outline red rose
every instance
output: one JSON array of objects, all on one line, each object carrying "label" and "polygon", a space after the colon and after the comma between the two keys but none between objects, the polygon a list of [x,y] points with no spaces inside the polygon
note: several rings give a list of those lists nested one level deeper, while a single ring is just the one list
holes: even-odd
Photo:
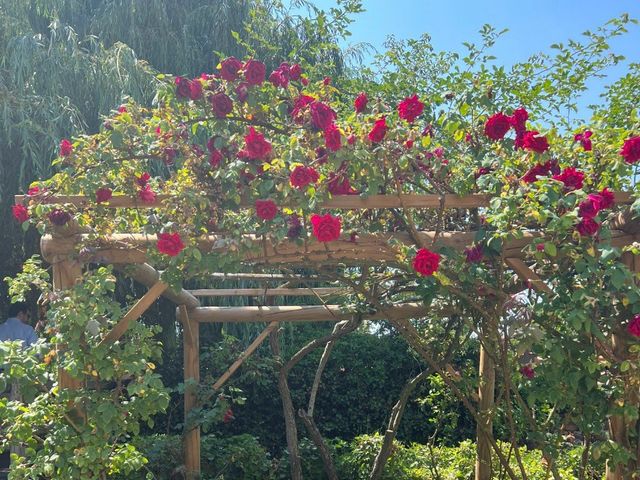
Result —
[{"label": "red rose", "polygon": [[491,172],[491,169],[487,167],[479,167],[475,173],[474,176],[476,179]]},{"label": "red rose", "polygon": [[421,115],[424,109],[424,104],[418,100],[418,96],[414,94],[412,97],[405,98],[398,106],[398,111],[400,118],[405,120],[410,123],[413,123],[416,118]]},{"label": "red rose", "polygon": [[263,220],[272,220],[276,215],[278,211],[277,205],[272,200],[268,199],[269,200],[256,200],[255,203],[256,213],[259,218]]},{"label": "red rose", "polygon": [[382,117],[376,121],[372,129],[368,135],[369,140],[373,143],[377,143],[381,142],[384,138],[389,127],[386,124],[386,117]]},{"label": "red rose", "polygon": [[228,408],[223,417],[223,423],[225,423],[225,424],[230,422],[234,419],[233,412],[231,408]]},{"label": "red rose", "polygon": [[465,249],[466,261],[468,263],[479,263],[482,259],[484,254],[482,245],[476,244],[475,246],[469,247]]},{"label": "red rose", "polygon": [[335,112],[327,105],[318,101],[314,101],[316,102],[311,103],[310,108],[311,113],[312,123],[317,129],[322,130],[326,130],[330,126],[331,126],[336,118]]},{"label": "red rose", "polygon": [[505,115],[501,112],[495,114],[488,118],[485,124],[484,131],[486,136],[493,140],[499,140],[503,138],[510,128],[511,125],[509,117]]},{"label": "red rose", "polygon": [[233,107],[233,103],[230,97],[223,93],[218,93],[209,98],[215,115],[219,118],[225,118],[232,111]]},{"label": "red rose", "polygon": [[331,77],[327,76],[323,78],[323,85],[326,86],[330,85],[332,81]]},{"label": "red rose", "polygon": [[301,66],[299,64],[296,64],[292,65],[289,71],[289,75],[291,80],[296,81],[300,80],[302,72]]},{"label": "red rose", "polygon": [[245,69],[245,78],[248,84],[253,86],[262,84],[264,82],[266,74],[266,69],[265,65],[261,62],[256,60],[251,59],[246,62],[244,67]]},{"label": "red rose", "polygon": [[626,163],[632,164],[640,160],[640,136],[636,136],[630,138],[626,140],[619,154],[624,157]]},{"label": "red rose", "polygon": [[49,213],[48,217],[52,224],[59,226],[65,225],[71,218],[70,214],[60,209],[55,209]]},{"label": "red rose", "polygon": [[299,124],[303,123],[304,118],[303,111],[308,105],[312,104],[316,100],[312,97],[307,95],[301,95],[294,100],[294,105],[292,110],[291,115],[294,121]]},{"label": "red rose", "polygon": [[126,105],[122,104],[117,109],[118,113],[126,113],[127,111],[127,109]]},{"label": "red rose", "polygon": [[352,134],[347,138],[347,142],[349,145],[353,145],[355,144],[357,139],[355,135],[353,134]]},{"label": "red rose", "polygon": [[364,112],[367,106],[368,100],[366,93],[362,92],[355,98],[354,103],[355,112],[360,113]]},{"label": "red rose", "polygon": [[510,126],[513,127],[516,132],[516,135],[519,136],[523,135],[526,131],[526,122],[528,119],[528,112],[523,108],[517,108],[509,118]]},{"label": "red rose", "polygon": [[550,172],[547,164],[550,162],[543,164],[537,164],[525,173],[522,179],[525,183],[532,183],[536,181],[538,176],[547,176]]},{"label": "red rose", "polygon": [[21,223],[25,222],[25,221],[29,220],[29,215],[27,207],[21,204],[17,204],[12,206],[12,213],[15,219]]},{"label": "red rose", "polygon": [[163,149],[163,161],[165,165],[170,166],[174,165],[175,161],[175,157],[177,156],[178,152],[175,148],[167,147]]},{"label": "red rose", "polygon": [[229,57],[221,62],[220,77],[228,81],[233,81],[237,79],[239,70],[242,68],[242,62],[234,57]]},{"label": "red rose", "polygon": [[170,256],[177,256],[185,247],[183,242],[179,233],[159,233],[157,241],[157,248],[160,253]]},{"label": "red rose", "polygon": [[539,153],[543,153],[550,148],[547,140],[545,136],[540,136],[538,131],[528,131],[521,137],[521,148]]},{"label": "red rose", "polygon": [[440,255],[425,248],[420,248],[417,252],[412,264],[415,271],[423,276],[431,276],[439,269]]},{"label": "red rose", "polygon": [[599,209],[606,209],[610,208],[614,205],[615,201],[615,197],[614,193],[606,188],[604,188],[600,193],[596,194],[590,194],[588,198],[596,200],[599,202]]},{"label": "red rose", "polygon": [[289,228],[287,232],[287,237],[290,239],[294,239],[299,237],[302,232],[303,227],[300,218],[295,214],[289,216],[288,222]]},{"label": "red rose", "polygon": [[236,87],[235,92],[237,96],[238,101],[242,103],[246,101],[248,97],[248,90],[249,84],[246,82],[242,82]]},{"label": "red rose", "polygon": [[41,190],[39,186],[35,186],[28,189],[27,194],[29,196],[35,196],[46,191],[46,187]]},{"label": "red rose", "polygon": [[255,131],[254,127],[250,127],[249,132],[245,137],[245,148],[244,152],[249,159],[262,159],[268,155],[271,151],[272,147],[270,143],[266,141],[263,135]]},{"label": "red rose", "polygon": [[313,229],[313,234],[319,242],[328,242],[340,239],[341,227],[341,220],[339,217],[335,217],[330,214],[321,215],[315,214],[311,216],[311,221]]},{"label": "red rose", "polygon": [[305,77],[302,77],[301,80],[301,82],[303,86],[307,86],[309,84],[309,80]]},{"label": "red rose", "polygon": [[307,167],[302,165],[297,165],[293,170],[290,175],[290,184],[295,188],[301,189],[308,185],[312,183],[316,183],[319,179],[319,175],[315,169],[311,167]]},{"label": "red rose", "polygon": [[581,189],[583,185],[584,173],[579,171],[573,167],[567,167],[559,174],[553,176],[553,179],[563,182],[566,190],[574,190]]},{"label": "red rose", "polygon": [[597,215],[600,209],[600,204],[599,200],[592,198],[588,198],[579,204],[578,211],[578,215],[583,218],[587,218],[592,219]]},{"label": "red rose", "polygon": [[535,372],[532,366],[528,364],[523,366],[520,369],[520,373],[525,377],[528,379],[533,379],[535,376]]},{"label": "red rose", "polygon": [[274,86],[284,88],[288,87],[289,80],[287,76],[283,72],[279,70],[274,70],[270,75],[269,80]]},{"label": "red rose", "polygon": [[583,218],[580,223],[576,226],[576,230],[578,231],[580,235],[585,236],[593,236],[599,231],[600,224],[596,222],[591,218]]},{"label": "red rose", "polygon": [[191,81],[186,78],[179,76],[175,78],[176,92],[177,97],[182,98],[190,98],[191,92]]},{"label": "red rose", "polygon": [[627,332],[635,337],[640,337],[640,314],[638,314],[634,316],[634,317],[631,321],[627,326]]},{"label": "red rose", "polygon": [[67,139],[63,139],[60,143],[60,148],[59,152],[60,156],[66,157],[70,155],[71,155],[72,151],[73,151],[73,147],[72,143],[68,140]]},{"label": "red rose", "polygon": [[325,140],[326,147],[332,151],[336,151],[340,149],[342,145],[341,144],[341,134],[338,128],[335,124],[331,124],[324,132]]},{"label": "red rose", "polygon": [[210,153],[209,159],[209,163],[212,168],[218,168],[220,164],[223,159],[223,154],[218,150],[214,148]]},{"label": "red rose", "polygon": [[588,130],[587,130],[582,133],[577,134],[573,137],[575,142],[580,142],[585,152],[586,151],[591,151],[592,149],[592,142],[590,139],[591,135],[592,137],[592,132]]},{"label": "red rose", "polygon": [[105,202],[111,199],[112,197],[112,191],[111,189],[106,187],[102,187],[95,191],[96,199],[97,203],[100,203]]},{"label": "red rose", "polygon": [[136,177],[136,182],[139,186],[143,187],[146,186],[150,178],[150,174],[148,172],[144,172],[138,177]]},{"label": "red rose", "polygon": [[195,79],[189,82],[189,98],[194,101],[199,99],[202,98],[203,94],[203,89],[202,84],[199,80]]},{"label": "red rose", "polygon": [[352,195],[359,194],[359,192],[351,186],[349,179],[341,173],[335,173],[333,172],[329,174],[327,185],[329,191],[333,195]]},{"label": "red rose", "polygon": [[149,185],[145,185],[145,186],[138,190],[138,198],[142,201],[146,203],[151,203],[155,202],[156,198],[156,194],[152,191]]}]

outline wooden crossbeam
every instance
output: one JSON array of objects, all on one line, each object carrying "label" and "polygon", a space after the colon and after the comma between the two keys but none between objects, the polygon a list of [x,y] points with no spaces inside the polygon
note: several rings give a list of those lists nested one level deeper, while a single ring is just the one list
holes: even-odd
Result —
[{"label": "wooden crossbeam", "polygon": [[270,334],[274,330],[279,326],[279,322],[275,321],[269,324],[240,355],[236,360],[219,378],[213,385],[213,390],[219,390],[238,369],[247,358],[249,358]]},{"label": "wooden crossbeam", "polygon": [[169,286],[160,280],[147,291],[125,315],[101,341],[98,346],[101,346],[115,342],[122,337],[131,323],[139,319],[150,306]]},{"label": "wooden crossbeam", "polygon": [[203,289],[189,290],[188,292],[195,297],[224,297],[247,296],[319,296],[340,294],[345,292],[345,288],[327,287],[320,287],[316,288],[311,287],[307,288],[272,288],[268,289],[260,288],[217,289]]},{"label": "wooden crossbeam", "polygon": [[[400,232],[361,235],[355,243],[346,235],[333,242],[325,243],[310,239],[303,246],[287,241],[276,244],[253,235],[245,235],[241,241],[255,244],[255,249],[244,254],[244,260],[256,264],[307,264],[311,262],[341,263],[354,264],[387,262],[393,264],[397,263],[398,255],[397,243],[410,245],[414,243],[410,235]],[[147,259],[146,250],[148,245],[157,241],[156,235],[128,234],[114,234],[103,239],[100,246],[86,250],[79,258],[85,262],[110,263],[145,263]],[[62,256],[78,256],[76,245],[90,238],[85,234],[78,234],[68,238],[60,238],[46,235],[41,238],[41,252],[46,261]],[[417,233],[423,243],[430,245],[437,236],[435,248],[446,247],[461,251],[475,241],[477,231],[462,232],[450,231],[446,232],[423,231]],[[503,251],[506,258],[524,258],[523,248],[543,238],[540,232],[523,232],[521,238],[513,239],[505,242]],[[224,253],[228,251],[230,239],[222,235],[213,234],[198,239],[197,244],[202,252],[217,252]],[[611,245],[617,247],[628,245],[636,240],[636,235],[616,230],[611,230]]]},{"label": "wooden crossbeam", "polygon": [[[473,194],[463,195],[447,194],[443,195],[433,194],[404,194],[400,195],[370,195],[365,197],[357,195],[336,195],[320,204],[320,208],[353,210],[368,209],[407,208],[440,208],[442,204],[446,208],[476,208],[487,207],[492,197],[487,194]],[[44,204],[68,204],[82,207],[95,205],[95,200],[83,195],[43,195],[36,197],[31,197],[24,195],[15,195],[15,202],[21,204],[32,200]],[[155,202],[142,202],[136,197],[121,195],[115,195],[107,202],[100,205],[110,208],[161,208],[165,199],[170,199],[171,195],[157,195]],[[615,192],[615,204],[628,204],[632,203],[631,193],[626,192]],[[241,202],[241,208],[253,208],[253,202]]]},{"label": "wooden crossbeam", "polygon": [[[189,311],[189,316],[192,321],[203,323],[232,323],[277,322],[290,322],[294,323],[327,321],[334,322],[350,319],[358,313],[344,311],[340,305],[312,305],[308,306],[250,306],[228,307],[198,307]],[[423,304],[415,303],[402,303],[392,307],[394,314],[404,318],[417,318],[426,314],[427,310]],[[386,318],[384,314],[377,312],[370,314],[364,314],[362,318],[373,320]]]},{"label": "wooden crossbeam", "polygon": [[549,286],[523,261],[517,258],[506,258],[505,261],[510,268],[523,280],[531,285],[534,289],[551,295],[553,292]]}]

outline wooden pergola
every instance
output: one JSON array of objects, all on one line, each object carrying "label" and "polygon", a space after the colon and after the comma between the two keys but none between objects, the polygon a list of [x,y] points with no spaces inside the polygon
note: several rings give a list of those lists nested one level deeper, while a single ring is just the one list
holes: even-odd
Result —
[{"label": "wooden pergola", "polygon": [[[172,290],[161,279],[160,272],[147,263],[147,246],[156,241],[155,235],[129,234],[115,234],[100,239],[98,244],[88,249],[77,248],[89,237],[89,233],[67,226],[41,238],[42,257],[52,265],[54,289],[61,290],[72,287],[81,276],[83,267],[90,263],[112,264],[127,275],[149,288],[103,339],[102,344],[118,341],[130,326],[162,295],[177,305],[176,316],[183,326],[184,356],[184,381],[199,383],[199,328],[201,323],[224,322],[266,322],[266,327],[215,382],[213,389],[218,391],[241,365],[282,322],[339,322],[353,317],[354,313],[332,304],[313,305],[303,302],[296,306],[259,306],[221,307],[201,306],[199,297],[259,296],[331,297],[345,292],[341,287],[301,287],[279,286],[271,288]],[[276,268],[280,265],[301,265],[322,262],[323,266],[385,264],[393,266],[398,264],[396,244],[412,245],[415,240],[407,233],[384,233],[373,235],[361,235],[355,242],[343,237],[336,242],[320,243],[310,238],[301,245],[291,242],[274,244],[265,238],[247,234],[244,239],[257,247],[243,257],[244,263],[258,268],[252,273],[211,273],[212,279],[239,278],[254,280],[292,280],[294,275],[264,273],[265,269]],[[394,208],[407,209],[475,209],[489,206],[490,196],[481,194],[462,196],[448,195],[411,195],[335,196],[320,206],[326,209],[360,210]],[[525,247],[541,239],[540,232],[532,231],[503,245],[503,256],[510,269],[523,280],[540,290],[549,291],[548,287],[526,262]],[[406,336],[418,335],[407,320],[424,316],[427,312],[424,306],[416,303],[401,303],[363,317],[370,320],[393,318],[404,322],[400,333]],[[472,244],[476,235],[475,231],[419,231],[419,239],[436,248],[444,246],[460,251]],[[492,407],[495,379],[494,364],[481,352],[480,376],[487,380],[479,393],[478,411]],[[621,215],[613,225],[611,244],[622,248],[640,239],[638,224]],[[200,429],[195,427],[185,433],[184,442],[186,471],[197,475],[200,471]],[[58,196],[45,194],[37,197],[15,196],[16,203],[70,204],[80,209],[94,203],[88,196]],[[162,208],[166,196],[159,195],[154,203],[142,203],[133,197],[115,196],[103,205],[110,208]],[[225,253],[225,236],[212,234],[198,239],[197,244],[202,251]],[[65,371],[59,371],[59,383],[62,388],[77,389],[83,380],[70,377]],[[184,411],[186,417],[196,404],[196,393],[189,389],[185,392]],[[633,201],[628,193],[616,193],[615,200],[618,205],[629,205]],[[633,270],[637,270],[635,259],[627,257],[627,262]],[[489,479],[482,467],[476,478]],[[315,280],[312,275],[297,280]],[[480,455],[490,456],[490,447]]]}]

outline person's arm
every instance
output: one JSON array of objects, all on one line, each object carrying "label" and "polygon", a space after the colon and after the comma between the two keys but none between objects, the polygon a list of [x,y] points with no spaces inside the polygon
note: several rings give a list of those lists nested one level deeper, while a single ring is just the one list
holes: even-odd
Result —
[{"label": "person's arm", "polygon": [[30,329],[29,334],[28,332],[26,343],[28,344],[25,346],[30,346],[33,344],[37,342],[38,338],[37,334],[36,334],[34,329]]}]

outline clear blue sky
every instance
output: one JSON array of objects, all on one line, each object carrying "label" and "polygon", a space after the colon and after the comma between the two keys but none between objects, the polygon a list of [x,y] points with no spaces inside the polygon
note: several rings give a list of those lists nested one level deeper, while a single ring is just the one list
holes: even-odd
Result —
[{"label": "clear blue sky", "polygon": [[[426,32],[430,34],[435,48],[441,50],[461,50],[463,41],[478,41],[477,30],[487,22],[498,29],[509,28],[494,50],[498,62],[507,65],[526,60],[531,54],[541,51],[549,52],[549,45],[577,38],[586,30],[592,30],[614,17],[626,12],[633,18],[640,19],[640,0],[449,0],[362,0],[367,11],[357,16],[351,27],[352,35],[348,42],[368,42],[381,51],[385,39],[390,33],[399,38],[415,38]],[[611,45],[615,52],[624,55],[628,62],[640,62],[640,26],[631,25],[628,34],[615,40]],[[588,95],[580,104],[597,103],[598,94],[602,92],[604,85],[624,73],[626,64],[610,70],[608,80],[594,82]],[[323,9],[336,5],[334,0],[315,0],[315,4]]]}]

